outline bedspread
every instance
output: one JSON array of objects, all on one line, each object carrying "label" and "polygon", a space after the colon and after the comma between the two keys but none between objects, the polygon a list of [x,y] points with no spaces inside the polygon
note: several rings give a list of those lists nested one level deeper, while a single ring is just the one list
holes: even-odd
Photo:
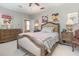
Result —
[{"label": "bedspread", "polygon": [[58,34],[59,33],[45,33],[37,32],[35,33],[23,33],[19,34],[19,36],[26,35],[31,36],[29,37],[33,37],[33,40],[38,44],[44,44],[46,50],[50,53],[52,51],[50,50],[55,43],[59,41]]}]

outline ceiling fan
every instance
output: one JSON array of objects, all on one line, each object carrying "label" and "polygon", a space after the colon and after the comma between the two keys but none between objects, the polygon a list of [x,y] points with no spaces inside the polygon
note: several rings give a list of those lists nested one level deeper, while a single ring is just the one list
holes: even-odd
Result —
[{"label": "ceiling fan", "polygon": [[40,6],[40,4],[38,3],[29,3],[29,7],[33,6],[31,5],[34,4],[38,6]]},{"label": "ceiling fan", "polygon": [[[31,5],[34,4],[37,6],[40,6],[40,4],[38,3],[29,3],[29,7],[33,6]],[[42,10],[46,8],[42,7],[40,9]]]},{"label": "ceiling fan", "polygon": [[[43,10],[46,8],[44,7],[43,7],[38,3],[29,3],[29,7],[30,7],[35,4],[36,6],[40,6],[40,9]],[[23,8],[23,5],[18,5],[19,8]],[[26,4],[25,3],[25,5],[26,5]]]}]

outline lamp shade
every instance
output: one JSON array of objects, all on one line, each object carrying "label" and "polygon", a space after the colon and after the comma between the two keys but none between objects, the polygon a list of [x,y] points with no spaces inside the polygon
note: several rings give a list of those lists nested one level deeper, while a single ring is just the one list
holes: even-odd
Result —
[{"label": "lamp shade", "polygon": [[39,24],[37,23],[35,23],[35,26],[39,26]]},{"label": "lamp shade", "polygon": [[68,19],[66,23],[66,25],[73,25],[73,20],[72,19]]}]

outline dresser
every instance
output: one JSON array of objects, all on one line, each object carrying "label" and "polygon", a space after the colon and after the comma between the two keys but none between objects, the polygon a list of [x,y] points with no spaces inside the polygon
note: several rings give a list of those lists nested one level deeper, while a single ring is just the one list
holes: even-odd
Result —
[{"label": "dresser", "polygon": [[73,39],[73,32],[61,32],[62,41],[63,43],[67,43],[71,44]]},{"label": "dresser", "polygon": [[17,38],[18,34],[22,32],[21,29],[0,29],[0,43],[2,43],[14,40]]}]

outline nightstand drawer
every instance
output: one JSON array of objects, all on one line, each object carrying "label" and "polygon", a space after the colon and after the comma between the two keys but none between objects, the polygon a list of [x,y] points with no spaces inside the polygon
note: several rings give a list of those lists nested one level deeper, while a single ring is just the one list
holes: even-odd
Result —
[{"label": "nightstand drawer", "polygon": [[73,32],[61,32],[61,34],[62,40],[63,40],[69,43],[70,42],[71,43],[72,42]]}]

